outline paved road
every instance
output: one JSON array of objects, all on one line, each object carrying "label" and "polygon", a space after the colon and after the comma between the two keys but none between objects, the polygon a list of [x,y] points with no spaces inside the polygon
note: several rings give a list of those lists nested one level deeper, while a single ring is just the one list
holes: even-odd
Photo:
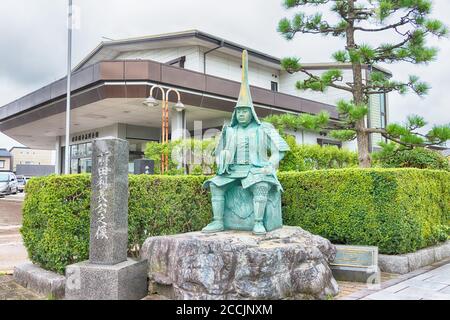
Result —
[{"label": "paved road", "polygon": [[28,256],[26,250],[23,245],[22,239],[19,230],[22,223],[22,216],[23,194],[7,196],[4,198],[0,198],[0,272],[12,272],[15,265],[28,261]]}]

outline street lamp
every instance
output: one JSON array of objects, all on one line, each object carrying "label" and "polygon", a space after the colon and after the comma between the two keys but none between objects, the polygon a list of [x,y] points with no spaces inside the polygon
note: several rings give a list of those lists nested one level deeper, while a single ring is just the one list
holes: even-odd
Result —
[{"label": "street lamp", "polygon": [[[181,101],[180,93],[176,89],[170,88],[166,91],[159,85],[153,85],[150,90],[149,97],[143,101],[143,104],[149,106],[157,106],[159,104],[153,96],[153,91],[156,87],[161,91],[162,95],[162,105],[161,128],[161,143],[163,144],[169,141],[168,137],[169,133],[169,110],[168,106],[169,102],[168,99],[171,92],[177,93],[177,102],[175,106],[176,111],[181,112],[186,108]],[[169,160],[168,159],[168,154],[161,154],[161,173],[168,171]]]},{"label": "street lamp", "polygon": [[[166,141],[165,140],[165,123],[166,125],[165,117],[166,119],[165,112],[165,100],[166,102],[165,96],[165,92],[163,88],[161,86],[157,85],[153,85],[150,90],[150,92],[149,96],[143,103],[144,105],[151,106],[156,106],[159,104],[153,97],[153,90],[156,88],[160,90],[162,95],[162,99],[163,103],[162,107],[161,126],[161,142],[163,145]],[[164,173],[166,167],[165,164],[165,157],[163,153],[161,155],[161,174]]]}]

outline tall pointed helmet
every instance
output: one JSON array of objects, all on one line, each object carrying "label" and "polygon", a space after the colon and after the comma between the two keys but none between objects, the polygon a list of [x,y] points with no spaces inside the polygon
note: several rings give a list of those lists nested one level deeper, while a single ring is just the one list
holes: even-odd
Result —
[{"label": "tall pointed helmet", "polygon": [[248,53],[246,49],[242,53],[242,78],[239,96],[235,109],[232,116],[231,126],[235,126],[238,122],[236,116],[236,108],[245,107],[250,108],[253,116],[254,121],[258,124],[262,124],[261,123],[254,109],[248,78]]}]

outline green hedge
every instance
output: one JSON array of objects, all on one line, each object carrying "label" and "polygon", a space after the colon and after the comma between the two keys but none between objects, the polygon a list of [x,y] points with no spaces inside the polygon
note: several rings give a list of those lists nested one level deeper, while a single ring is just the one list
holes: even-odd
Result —
[{"label": "green hedge", "polygon": [[382,144],[384,147],[382,151],[373,154],[373,159],[375,164],[381,167],[388,168],[417,168],[422,169],[445,170],[450,171],[450,160],[443,156],[440,152],[428,149],[418,147],[413,149],[399,149],[393,144]]},{"label": "green hedge", "polygon": [[[31,179],[26,185],[26,194],[23,211],[23,225],[21,231],[30,259],[36,263],[47,269],[63,273],[66,265],[87,259],[89,248],[90,198],[90,175],[83,175],[53,176]],[[193,231],[201,229],[210,218],[211,207],[207,192],[201,186],[206,177],[202,176],[159,176],[129,175],[129,250],[131,255],[138,250],[147,237],[168,234]]]},{"label": "green hedge", "polygon": [[[285,189],[283,200],[284,224],[296,225],[328,238],[335,243],[378,245],[380,252],[389,254],[411,252],[447,239],[450,215],[450,172],[410,169],[341,169],[298,172],[283,172],[278,175]],[[31,260],[47,269],[63,272],[66,265],[88,258],[90,189],[90,175],[72,175],[35,178],[29,181],[26,188],[23,225],[21,232]],[[211,209],[208,193],[200,187],[206,176],[130,176],[129,219],[129,252],[134,253],[148,236],[180,233],[198,230],[210,221]]]},{"label": "green hedge", "polygon": [[286,140],[291,150],[286,155],[284,159],[280,162],[279,171],[301,171],[327,169],[333,169],[353,167],[358,167],[358,157],[356,152],[350,151],[345,149],[341,149],[336,146],[304,145],[297,144],[295,138],[292,136],[286,136]]},{"label": "green hedge", "polygon": [[449,234],[450,218],[450,173],[443,171],[412,169],[343,169],[341,170],[321,170],[286,174],[280,173],[280,178],[285,189],[283,200],[284,212],[284,223],[288,225],[296,225],[327,238],[334,243],[369,245],[378,246],[381,253],[390,254],[397,254],[411,252],[447,239]]}]

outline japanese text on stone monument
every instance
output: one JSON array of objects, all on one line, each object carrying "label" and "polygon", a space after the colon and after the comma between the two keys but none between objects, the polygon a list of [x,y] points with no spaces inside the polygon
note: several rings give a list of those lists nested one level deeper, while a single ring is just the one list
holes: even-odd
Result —
[{"label": "japanese text on stone monument", "polygon": [[107,191],[108,185],[108,175],[111,170],[109,167],[109,153],[107,152],[99,155],[98,160],[98,167],[97,171],[98,177],[98,181],[97,185],[98,191],[98,204],[95,210],[98,216],[97,223],[96,239],[108,239],[107,230],[107,223],[103,220],[105,220],[108,207]]}]

